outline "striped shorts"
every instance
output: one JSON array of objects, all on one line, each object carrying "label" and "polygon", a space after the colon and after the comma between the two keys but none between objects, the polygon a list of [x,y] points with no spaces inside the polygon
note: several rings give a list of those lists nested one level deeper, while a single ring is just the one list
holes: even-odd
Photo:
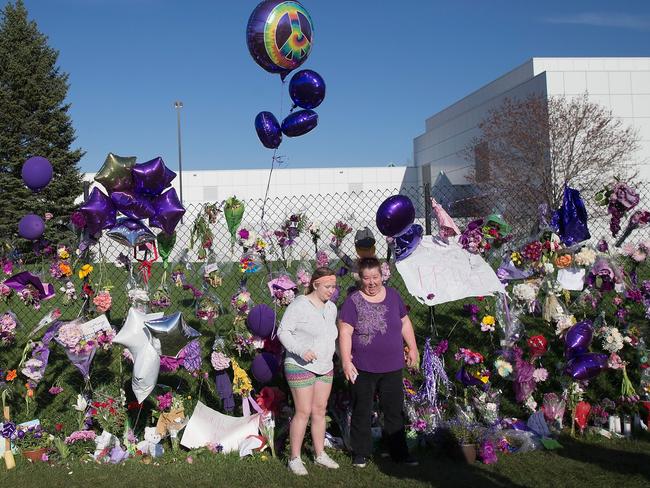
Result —
[{"label": "striped shorts", "polygon": [[333,370],[331,370],[327,373],[320,375],[318,375],[295,364],[284,362],[285,375],[290,388],[301,388],[313,386],[317,380],[318,381],[331,384],[333,381]]}]

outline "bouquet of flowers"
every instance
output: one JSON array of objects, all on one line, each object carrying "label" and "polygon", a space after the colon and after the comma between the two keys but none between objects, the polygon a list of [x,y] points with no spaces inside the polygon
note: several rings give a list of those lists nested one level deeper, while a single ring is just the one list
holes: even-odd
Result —
[{"label": "bouquet of flowers", "polygon": [[249,312],[252,307],[251,295],[249,291],[242,289],[231,297],[231,305],[238,315],[242,315],[246,316]]},{"label": "bouquet of flowers", "polygon": [[466,386],[477,386],[484,387],[489,381],[490,377],[490,373],[483,363],[484,359],[483,355],[466,348],[459,348],[453,359],[461,362],[461,366],[456,375],[456,379]]},{"label": "bouquet of flowers", "polygon": [[203,279],[206,284],[207,285],[212,288],[215,289],[222,285],[223,281],[223,274],[220,268],[221,267],[220,263],[210,263],[205,266],[203,270]]},{"label": "bouquet of flowers", "polygon": [[314,221],[309,224],[308,229],[316,252],[318,252],[318,242],[321,237],[321,223]]},{"label": "bouquet of flowers", "polygon": [[283,274],[278,277],[271,280],[267,284],[274,303],[278,306],[288,306],[295,298],[298,292],[297,285],[285,274]]},{"label": "bouquet of flowers", "polygon": [[626,214],[637,206],[640,200],[638,192],[630,185],[617,179],[611,183],[596,195],[596,202],[603,206],[607,205],[607,213],[611,216],[610,223],[610,230],[613,237],[617,236],[621,228],[621,220]]},{"label": "bouquet of flowers", "polygon": [[222,309],[221,302],[217,296],[209,293],[206,293],[197,299],[195,310],[196,316],[198,319],[213,323],[215,319],[221,315]]},{"label": "bouquet of flowers", "polygon": [[19,447],[22,452],[36,450],[51,447],[53,440],[53,436],[44,430],[40,424],[28,426],[15,426],[10,422],[4,426],[3,431],[6,429],[8,434],[13,431],[10,435],[5,437],[13,441],[14,444]]},{"label": "bouquet of flowers", "polygon": [[64,324],[59,328],[56,341],[72,353],[80,355],[88,353],[95,347],[96,343],[94,340],[85,338],[81,328],[81,321],[75,320]]},{"label": "bouquet of flowers", "polygon": [[93,299],[93,303],[98,314],[102,314],[107,312],[111,308],[112,304],[112,298],[109,290],[106,289],[99,292]]},{"label": "bouquet of flowers", "polygon": [[311,274],[307,268],[302,266],[297,269],[296,275],[296,279],[298,283],[302,288],[306,290],[310,284],[311,278]]},{"label": "bouquet of flowers", "polygon": [[478,254],[485,254],[490,250],[492,246],[483,232],[483,219],[478,219],[468,223],[467,227],[462,232],[459,237],[459,242],[462,247],[471,253]]},{"label": "bouquet of flowers", "polygon": [[244,274],[249,274],[257,272],[261,269],[261,264],[259,260],[253,253],[248,252],[243,255],[240,259],[239,263],[239,267],[240,271]]},{"label": "bouquet of flowers", "polygon": [[234,196],[227,199],[224,204],[224,215],[229,233],[230,233],[232,242],[234,244],[236,237],[236,232],[242,220],[244,214],[245,208],[244,202],[239,200]]},{"label": "bouquet of flowers", "polygon": [[9,346],[14,342],[16,334],[16,329],[18,325],[16,315],[9,310],[0,316],[0,346]]},{"label": "bouquet of flowers", "polygon": [[339,247],[346,236],[350,234],[353,230],[351,226],[342,221],[337,221],[333,228],[331,230],[332,235],[331,242],[337,247]]},{"label": "bouquet of flowers", "polygon": [[202,260],[206,258],[209,250],[212,248],[214,238],[214,234],[210,227],[210,223],[216,222],[216,215],[213,216],[214,204],[206,204],[204,207],[203,212],[200,212],[194,221],[191,233],[190,246],[193,249],[196,243],[200,243],[200,247],[197,255],[198,259]]},{"label": "bouquet of flowers", "polygon": [[121,389],[118,395],[112,395],[105,391],[99,390],[94,393],[93,400],[90,404],[90,414],[93,420],[105,431],[111,433],[121,433],[127,418],[126,406],[126,399],[124,391]]},{"label": "bouquet of flowers", "polygon": [[162,286],[156,289],[154,293],[150,302],[153,311],[163,310],[169,307],[172,303],[170,294],[166,287]]},{"label": "bouquet of flowers", "polygon": [[244,228],[242,228],[237,232],[238,242],[243,248],[245,252],[255,248],[258,239],[258,235],[255,231]]}]

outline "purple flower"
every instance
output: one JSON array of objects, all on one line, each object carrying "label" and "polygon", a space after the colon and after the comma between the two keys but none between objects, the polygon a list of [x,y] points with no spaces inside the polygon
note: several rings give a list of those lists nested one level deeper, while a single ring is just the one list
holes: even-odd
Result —
[{"label": "purple flower", "polygon": [[630,220],[630,224],[636,227],[644,226],[650,223],[650,211],[637,211],[631,216]]},{"label": "purple flower", "polygon": [[600,239],[597,244],[597,250],[602,253],[607,252],[609,247],[607,241],[603,240],[605,239]]},{"label": "purple flower", "polygon": [[79,211],[75,211],[71,216],[71,222],[76,228],[81,229],[86,227],[86,220],[84,214]]},{"label": "purple flower", "polygon": [[498,459],[496,455],[494,443],[491,440],[487,439],[480,444],[479,449],[479,457],[481,461],[485,464],[492,464],[496,463]]},{"label": "purple flower", "polygon": [[625,183],[621,182],[616,184],[610,197],[610,204],[614,203],[621,207],[624,211],[628,211],[635,207],[639,204],[640,198],[636,190]]}]

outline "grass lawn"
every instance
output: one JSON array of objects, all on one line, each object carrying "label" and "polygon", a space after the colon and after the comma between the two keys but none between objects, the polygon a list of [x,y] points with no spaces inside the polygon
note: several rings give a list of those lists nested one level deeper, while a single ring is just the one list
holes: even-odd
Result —
[{"label": "grass lawn", "polygon": [[2,487],[70,487],[74,486],[95,487],[131,486],[144,487],[221,486],[271,487],[356,486],[372,487],[377,486],[458,486],[479,487],[502,486],[580,486],[638,487],[650,485],[650,436],[641,439],[609,441],[593,438],[584,439],[560,438],[564,448],[556,451],[536,451],[520,454],[501,455],[498,464],[487,466],[478,463],[468,465],[453,461],[430,450],[417,451],[421,466],[414,468],[396,466],[387,460],[378,459],[363,469],[352,468],[348,457],[341,454],[334,455],[341,465],[338,471],[325,470],[307,462],[308,476],[300,479],[288,472],[285,461],[261,457],[239,459],[237,455],[193,454],[193,465],[186,462],[186,452],[181,456],[166,455],[152,464],[146,465],[138,459],[127,460],[126,464],[115,466],[73,463],[69,466],[49,466],[45,464],[30,464],[17,456],[18,468],[10,472],[2,471]]}]

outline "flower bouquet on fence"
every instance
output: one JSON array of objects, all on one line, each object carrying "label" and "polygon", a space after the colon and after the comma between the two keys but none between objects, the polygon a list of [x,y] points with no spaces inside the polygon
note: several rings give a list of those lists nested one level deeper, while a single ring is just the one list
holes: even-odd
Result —
[{"label": "flower bouquet on fence", "polygon": [[267,284],[274,304],[280,307],[286,307],[294,300],[298,293],[298,289],[296,285],[287,274],[282,273],[278,276],[273,278]]},{"label": "flower bouquet on fence", "polygon": [[196,299],[195,314],[198,319],[205,321],[212,325],[216,319],[223,313],[222,305],[220,300],[214,293],[205,293]]},{"label": "flower bouquet on fence", "polygon": [[156,397],[158,404],[156,410],[152,412],[153,417],[157,418],[156,431],[163,438],[169,435],[171,442],[173,451],[178,451],[178,434],[186,425],[188,420],[185,416],[185,406],[183,396],[169,392]]},{"label": "flower bouquet on fence", "polygon": [[231,236],[231,252],[234,252],[234,244],[236,241],[236,232],[243,218],[245,210],[244,202],[239,200],[234,196],[225,200],[224,205],[224,215],[228,230]]},{"label": "flower bouquet on fence", "polygon": [[331,242],[335,247],[340,247],[345,237],[351,233],[353,229],[346,223],[342,221],[337,221],[334,226],[331,230],[332,235]]},{"label": "flower bouquet on fence", "polygon": [[16,330],[18,323],[16,315],[12,311],[8,311],[0,315],[0,347],[6,347],[11,345],[15,340],[16,334]]}]

